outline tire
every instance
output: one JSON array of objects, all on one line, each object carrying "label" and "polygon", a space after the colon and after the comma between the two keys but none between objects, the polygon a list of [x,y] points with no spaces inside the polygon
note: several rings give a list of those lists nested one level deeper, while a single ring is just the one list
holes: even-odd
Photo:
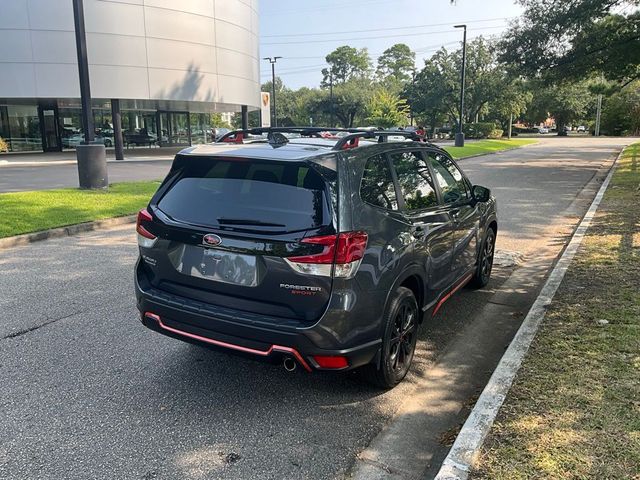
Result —
[{"label": "tire", "polygon": [[489,282],[492,270],[495,251],[495,244],[496,236],[493,229],[489,227],[483,241],[481,250],[479,254],[477,267],[474,276],[470,282],[470,286],[474,288],[484,288]]},{"label": "tire", "polygon": [[368,381],[386,389],[392,388],[402,381],[410,369],[414,354],[417,340],[419,312],[417,303],[412,291],[404,287],[399,287],[394,293],[384,317],[385,330],[382,343],[379,369],[374,363],[364,367],[364,374]]}]

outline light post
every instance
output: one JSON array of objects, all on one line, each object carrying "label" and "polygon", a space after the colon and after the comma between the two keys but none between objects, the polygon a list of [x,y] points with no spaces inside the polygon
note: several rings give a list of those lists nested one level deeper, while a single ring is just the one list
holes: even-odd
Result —
[{"label": "light post", "polygon": [[459,128],[455,138],[455,147],[464,147],[464,133],[463,129],[464,115],[464,103],[465,81],[466,57],[466,46],[467,26],[463,24],[464,25],[455,25],[454,28],[463,28],[463,51],[462,55],[461,78],[460,100],[459,119]]},{"label": "light post", "polygon": [[80,91],[82,108],[84,141],[76,147],[76,151],[80,188],[89,189],[106,188],[108,184],[105,144],[94,142],[95,135],[91,104],[91,99],[84,17],[83,0],[73,0],[73,5]]},{"label": "light post", "polygon": [[277,117],[276,100],[275,69],[275,65],[278,59],[283,58],[280,56],[276,56],[272,57],[266,57],[262,59],[271,62],[272,76],[272,92],[273,114],[273,126],[277,128]]}]

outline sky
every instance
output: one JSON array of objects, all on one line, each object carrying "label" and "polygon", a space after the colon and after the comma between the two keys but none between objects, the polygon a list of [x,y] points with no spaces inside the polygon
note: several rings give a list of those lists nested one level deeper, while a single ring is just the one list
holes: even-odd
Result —
[{"label": "sky", "polygon": [[[396,43],[406,43],[416,54],[416,65],[419,69],[425,60],[442,46],[455,50],[461,46],[462,31],[454,29],[453,25],[466,23],[468,27],[468,40],[480,35],[486,36],[499,35],[507,28],[509,20],[521,13],[523,9],[512,0],[457,0],[454,6],[447,0],[316,0],[312,1],[290,0],[260,0],[260,57],[281,56],[276,65],[276,75],[282,78],[286,86],[296,89],[303,86],[313,87],[318,86],[322,78],[321,69],[326,66],[325,56],[339,46],[344,45],[359,48],[367,47],[375,66],[377,58],[386,49]],[[261,83],[271,79],[271,68],[267,61],[261,59]]]}]

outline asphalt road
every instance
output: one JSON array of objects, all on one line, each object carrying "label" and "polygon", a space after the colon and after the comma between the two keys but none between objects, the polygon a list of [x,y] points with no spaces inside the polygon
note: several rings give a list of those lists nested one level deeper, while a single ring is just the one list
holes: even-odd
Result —
[{"label": "asphalt road", "polygon": [[[76,164],[50,164],[44,163],[37,165],[14,165],[10,164],[0,165],[0,193],[7,192],[25,191],[64,188],[78,188],[78,172]],[[149,180],[163,179],[170,167],[172,159],[163,159],[161,160],[147,160],[143,161],[129,160],[121,162],[109,162],[107,166],[109,183],[113,183],[126,181]]]},{"label": "asphalt road", "polygon": [[[400,387],[385,393],[365,384],[357,373],[347,375],[288,373],[281,368],[214,352],[160,336],[141,327],[136,314],[131,274],[137,251],[130,224],[110,231],[42,242],[0,252],[0,432],[0,479],[81,479],[166,479],[341,478],[347,475],[355,457],[391,419],[405,397],[417,389],[424,374],[452,340],[473,323],[474,314],[491,299],[492,291],[510,275],[512,269],[499,266],[489,287],[480,291],[462,290],[447,303],[435,319],[427,321],[421,331],[420,352],[412,374]],[[461,161],[474,182],[490,187],[498,198],[500,219],[499,248],[534,255],[538,247],[555,240],[554,225],[565,224],[575,197],[625,140],[615,139],[570,139],[545,139],[541,144],[516,151]]]}]

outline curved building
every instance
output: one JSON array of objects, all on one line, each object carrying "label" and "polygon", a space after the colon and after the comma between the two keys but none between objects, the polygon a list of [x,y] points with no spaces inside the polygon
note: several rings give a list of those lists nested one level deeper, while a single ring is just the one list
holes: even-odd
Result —
[{"label": "curved building", "polygon": [[[110,146],[113,142],[112,106],[121,110],[124,143],[128,146],[186,145],[211,141],[210,114],[218,112],[239,112],[244,107],[253,110],[260,107],[257,0],[84,0],[85,23],[93,113],[97,137]],[[35,150],[53,151],[69,148],[82,141],[80,99],[72,0],[0,0],[0,137],[6,138],[12,151]]]}]

